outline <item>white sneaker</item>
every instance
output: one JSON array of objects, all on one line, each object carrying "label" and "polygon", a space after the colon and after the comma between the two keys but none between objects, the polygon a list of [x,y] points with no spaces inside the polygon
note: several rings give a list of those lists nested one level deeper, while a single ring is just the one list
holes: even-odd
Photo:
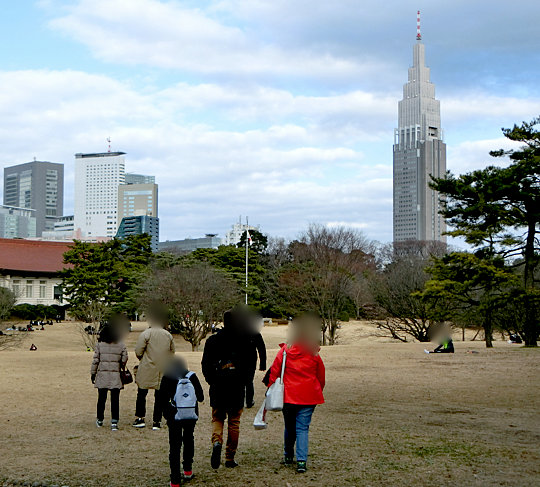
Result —
[{"label": "white sneaker", "polygon": [[96,420],[96,425],[98,428],[103,427],[103,421],[99,420]]},{"label": "white sneaker", "polygon": [[431,354],[429,353],[431,352],[426,349],[424,349],[424,352],[427,354]]}]

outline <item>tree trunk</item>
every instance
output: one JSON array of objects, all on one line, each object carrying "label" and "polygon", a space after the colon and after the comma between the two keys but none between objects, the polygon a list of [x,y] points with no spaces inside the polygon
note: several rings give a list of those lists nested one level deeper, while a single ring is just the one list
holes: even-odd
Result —
[{"label": "tree trunk", "polygon": [[488,348],[492,348],[493,346],[493,325],[491,317],[491,312],[487,310],[484,320],[483,328],[484,328],[485,339],[486,347]]},{"label": "tree trunk", "polygon": [[[534,265],[535,257],[535,243],[536,221],[532,218],[528,223],[528,230],[526,244],[524,252],[525,265],[524,274],[525,302],[525,321],[523,327],[525,346],[530,347],[537,347],[537,323],[536,308],[533,297],[529,294],[529,290],[533,292],[534,284],[534,273],[535,269]],[[529,214],[534,213],[532,210]]]}]

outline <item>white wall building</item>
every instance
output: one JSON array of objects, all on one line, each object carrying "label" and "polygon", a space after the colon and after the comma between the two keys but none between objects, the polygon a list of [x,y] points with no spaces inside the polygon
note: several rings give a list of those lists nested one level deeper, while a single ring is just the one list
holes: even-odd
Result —
[{"label": "white wall building", "polygon": [[125,183],[125,165],[124,152],[105,152],[107,153],[75,154],[75,190],[74,213],[74,230],[80,229],[84,237],[115,237],[118,226],[118,186]]},{"label": "white wall building", "polygon": [[260,231],[260,225],[254,226],[248,224],[244,224],[239,222],[232,225],[231,229],[225,235],[223,242],[224,245],[236,245],[239,243],[242,236],[246,230],[253,230]]},{"label": "white wall building", "polygon": [[0,287],[5,287],[13,290],[17,297],[17,304],[66,305],[62,293],[62,279],[59,272],[64,268],[63,255],[70,247],[68,243],[15,239],[0,239]]}]

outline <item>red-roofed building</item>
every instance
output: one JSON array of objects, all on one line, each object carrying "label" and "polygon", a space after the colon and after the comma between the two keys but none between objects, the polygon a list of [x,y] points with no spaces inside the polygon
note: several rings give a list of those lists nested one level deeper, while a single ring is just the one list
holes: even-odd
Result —
[{"label": "red-roofed building", "polygon": [[0,286],[12,289],[18,297],[17,304],[26,303],[30,304],[57,305],[62,304],[61,279],[59,273],[66,266],[63,262],[63,254],[70,248],[70,243],[45,241],[13,239],[0,239]]}]

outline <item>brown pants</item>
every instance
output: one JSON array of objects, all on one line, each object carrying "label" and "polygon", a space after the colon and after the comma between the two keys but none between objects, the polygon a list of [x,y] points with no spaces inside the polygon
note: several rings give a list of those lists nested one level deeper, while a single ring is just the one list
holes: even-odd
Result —
[{"label": "brown pants", "polygon": [[227,439],[225,455],[225,460],[230,461],[234,460],[239,440],[240,420],[243,410],[243,409],[236,411],[228,411],[216,408],[212,408],[212,445],[216,442],[223,444],[223,434],[225,419],[227,418],[228,422],[227,435]]}]

